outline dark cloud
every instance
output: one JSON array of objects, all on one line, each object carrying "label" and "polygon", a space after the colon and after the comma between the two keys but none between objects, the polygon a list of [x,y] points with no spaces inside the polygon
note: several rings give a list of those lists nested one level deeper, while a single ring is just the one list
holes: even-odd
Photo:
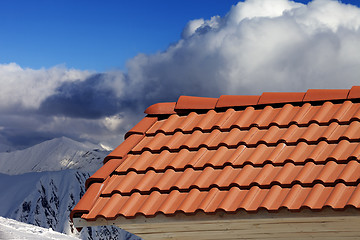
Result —
[{"label": "dark cloud", "polygon": [[61,137],[62,135],[51,132],[40,132],[36,130],[26,129],[16,128],[10,127],[12,128],[4,128],[1,133],[0,135],[0,139],[1,143],[11,146],[16,149],[22,149],[39,143],[48,140],[58,137]]},{"label": "dark cloud", "polygon": [[116,114],[121,111],[121,102],[112,86],[105,84],[105,78],[111,77],[106,74],[95,74],[82,81],[65,82],[57,88],[55,93],[44,100],[43,101],[40,106],[39,111],[48,115],[58,115],[79,118],[87,118],[94,119]]}]

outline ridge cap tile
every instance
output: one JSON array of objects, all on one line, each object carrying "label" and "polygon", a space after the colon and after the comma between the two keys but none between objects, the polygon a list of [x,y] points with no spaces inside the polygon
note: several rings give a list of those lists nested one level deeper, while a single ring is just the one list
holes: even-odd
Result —
[{"label": "ridge cap tile", "polygon": [[258,103],[258,105],[263,104],[268,104],[285,103],[302,102],[305,95],[305,92],[264,92],[260,97]]},{"label": "ridge cap tile", "polygon": [[347,99],[350,89],[308,89],[306,93],[303,100],[304,102],[311,101],[317,101],[336,100]]},{"label": "ridge cap tile", "polygon": [[360,98],[360,86],[353,86],[350,90],[348,95],[347,98],[348,99]]},{"label": "ridge cap tile", "polygon": [[257,105],[259,100],[260,96],[256,95],[221,95],[216,105],[216,108],[235,107],[246,106]]},{"label": "ridge cap tile", "polygon": [[176,110],[206,110],[215,109],[216,104],[218,100],[218,98],[201,97],[191,96],[180,96],[176,104],[175,109]]},{"label": "ridge cap tile", "polygon": [[163,115],[174,114],[176,113],[174,110],[176,103],[177,102],[164,102],[160,103],[156,103],[148,107],[144,112],[145,113],[149,115]]}]

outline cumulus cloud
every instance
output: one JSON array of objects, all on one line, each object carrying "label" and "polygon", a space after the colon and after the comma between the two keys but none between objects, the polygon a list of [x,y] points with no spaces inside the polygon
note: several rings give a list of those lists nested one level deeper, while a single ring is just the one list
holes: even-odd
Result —
[{"label": "cumulus cloud", "polygon": [[[168,47],[165,51],[150,55],[140,54],[127,62],[127,72],[94,73],[59,67],[36,70],[22,68],[15,64],[0,64],[0,112],[9,114],[0,114],[0,139],[4,139],[13,144],[23,135],[32,136],[36,139],[64,135],[74,138],[90,140],[112,146],[119,144],[122,134],[129,129],[142,117],[141,113],[147,106],[160,101],[176,101],[180,95],[188,95],[218,97],[222,94],[260,94],[265,91],[305,91],[310,88],[349,88],[354,85],[359,85],[360,67],[360,8],[331,0],[315,0],[306,5],[286,0],[247,0],[232,7],[224,17],[216,16],[209,19],[197,19],[189,21],[181,34],[181,39]],[[16,107],[22,111],[11,112]]]},{"label": "cumulus cloud", "polygon": [[15,63],[8,64],[0,64],[0,109],[12,109],[16,106],[22,109],[34,109],[38,108],[42,101],[47,97],[52,95],[57,87],[63,83],[78,80],[82,80],[91,75],[90,71],[82,71],[74,69],[68,69],[64,66],[56,66],[49,69],[38,69],[38,70],[27,68],[23,68]]},{"label": "cumulus cloud", "polygon": [[347,88],[358,83],[360,74],[360,30],[360,9],[354,6],[342,4],[336,1],[324,0],[316,0],[306,5],[285,0],[266,1],[262,0],[250,0],[234,5],[225,17],[214,17],[209,20],[194,20],[188,23],[183,32],[183,38],[164,52],[148,56],[141,54],[128,62],[128,73],[131,80],[136,83],[143,83],[145,92],[153,85],[158,86],[145,97],[161,96],[168,99],[181,93],[196,95],[218,96],[222,94],[259,94],[264,91],[304,91],[310,88]]}]

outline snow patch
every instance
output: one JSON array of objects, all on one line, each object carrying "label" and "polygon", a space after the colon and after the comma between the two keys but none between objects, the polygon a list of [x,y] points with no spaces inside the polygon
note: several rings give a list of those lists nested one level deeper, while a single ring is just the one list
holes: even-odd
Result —
[{"label": "snow patch", "polygon": [[16,220],[0,217],[0,239],[38,239],[45,240],[49,239],[68,240],[74,240],[78,238],[59,233],[54,231],[50,228],[48,229],[16,221]]}]

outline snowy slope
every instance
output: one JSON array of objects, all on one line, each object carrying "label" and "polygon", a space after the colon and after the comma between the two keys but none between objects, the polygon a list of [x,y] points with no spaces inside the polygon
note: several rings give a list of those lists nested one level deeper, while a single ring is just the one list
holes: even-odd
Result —
[{"label": "snowy slope", "polygon": [[10,152],[0,152],[0,173],[3,173],[11,175],[15,175],[30,172],[53,171],[68,169],[82,169],[82,171],[88,171],[95,172],[102,164],[102,160],[109,152],[98,146],[88,143],[87,144],[78,142],[64,137],[62,137],[43,142],[27,149]]},{"label": "snowy slope", "polygon": [[69,215],[72,208],[79,200],[84,191],[84,182],[89,177],[89,173],[83,173],[76,170],[62,170],[64,171],[50,172],[29,173],[21,175],[10,175],[0,174],[0,189],[2,189],[2,193],[0,197],[0,215],[10,218],[48,228],[52,228],[53,230],[70,234],[74,232],[69,220]]},{"label": "snowy slope", "polygon": [[0,153],[0,216],[13,219],[38,226],[86,239],[140,239],[135,236],[113,226],[108,226],[85,228],[79,234],[70,222],[69,215],[71,210],[80,199],[85,191],[85,183],[86,179],[102,166],[102,161],[109,152],[100,147],[90,144],[77,142],[68,138],[63,137],[44,142],[26,149],[17,151]]},{"label": "snowy slope", "polygon": [[0,153],[3,152],[9,152],[14,150],[13,147],[10,146],[3,143],[0,143]]},{"label": "snowy slope", "polygon": [[56,232],[51,229],[47,229],[28,224],[23,223],[10,219],[0,217],[0,239],[5,239],[9,240],[16,239],[24,239],[28,240],[31,239],[48,240],[52,239],[65,240],[75,240],[79,238],[77,238]]}]

